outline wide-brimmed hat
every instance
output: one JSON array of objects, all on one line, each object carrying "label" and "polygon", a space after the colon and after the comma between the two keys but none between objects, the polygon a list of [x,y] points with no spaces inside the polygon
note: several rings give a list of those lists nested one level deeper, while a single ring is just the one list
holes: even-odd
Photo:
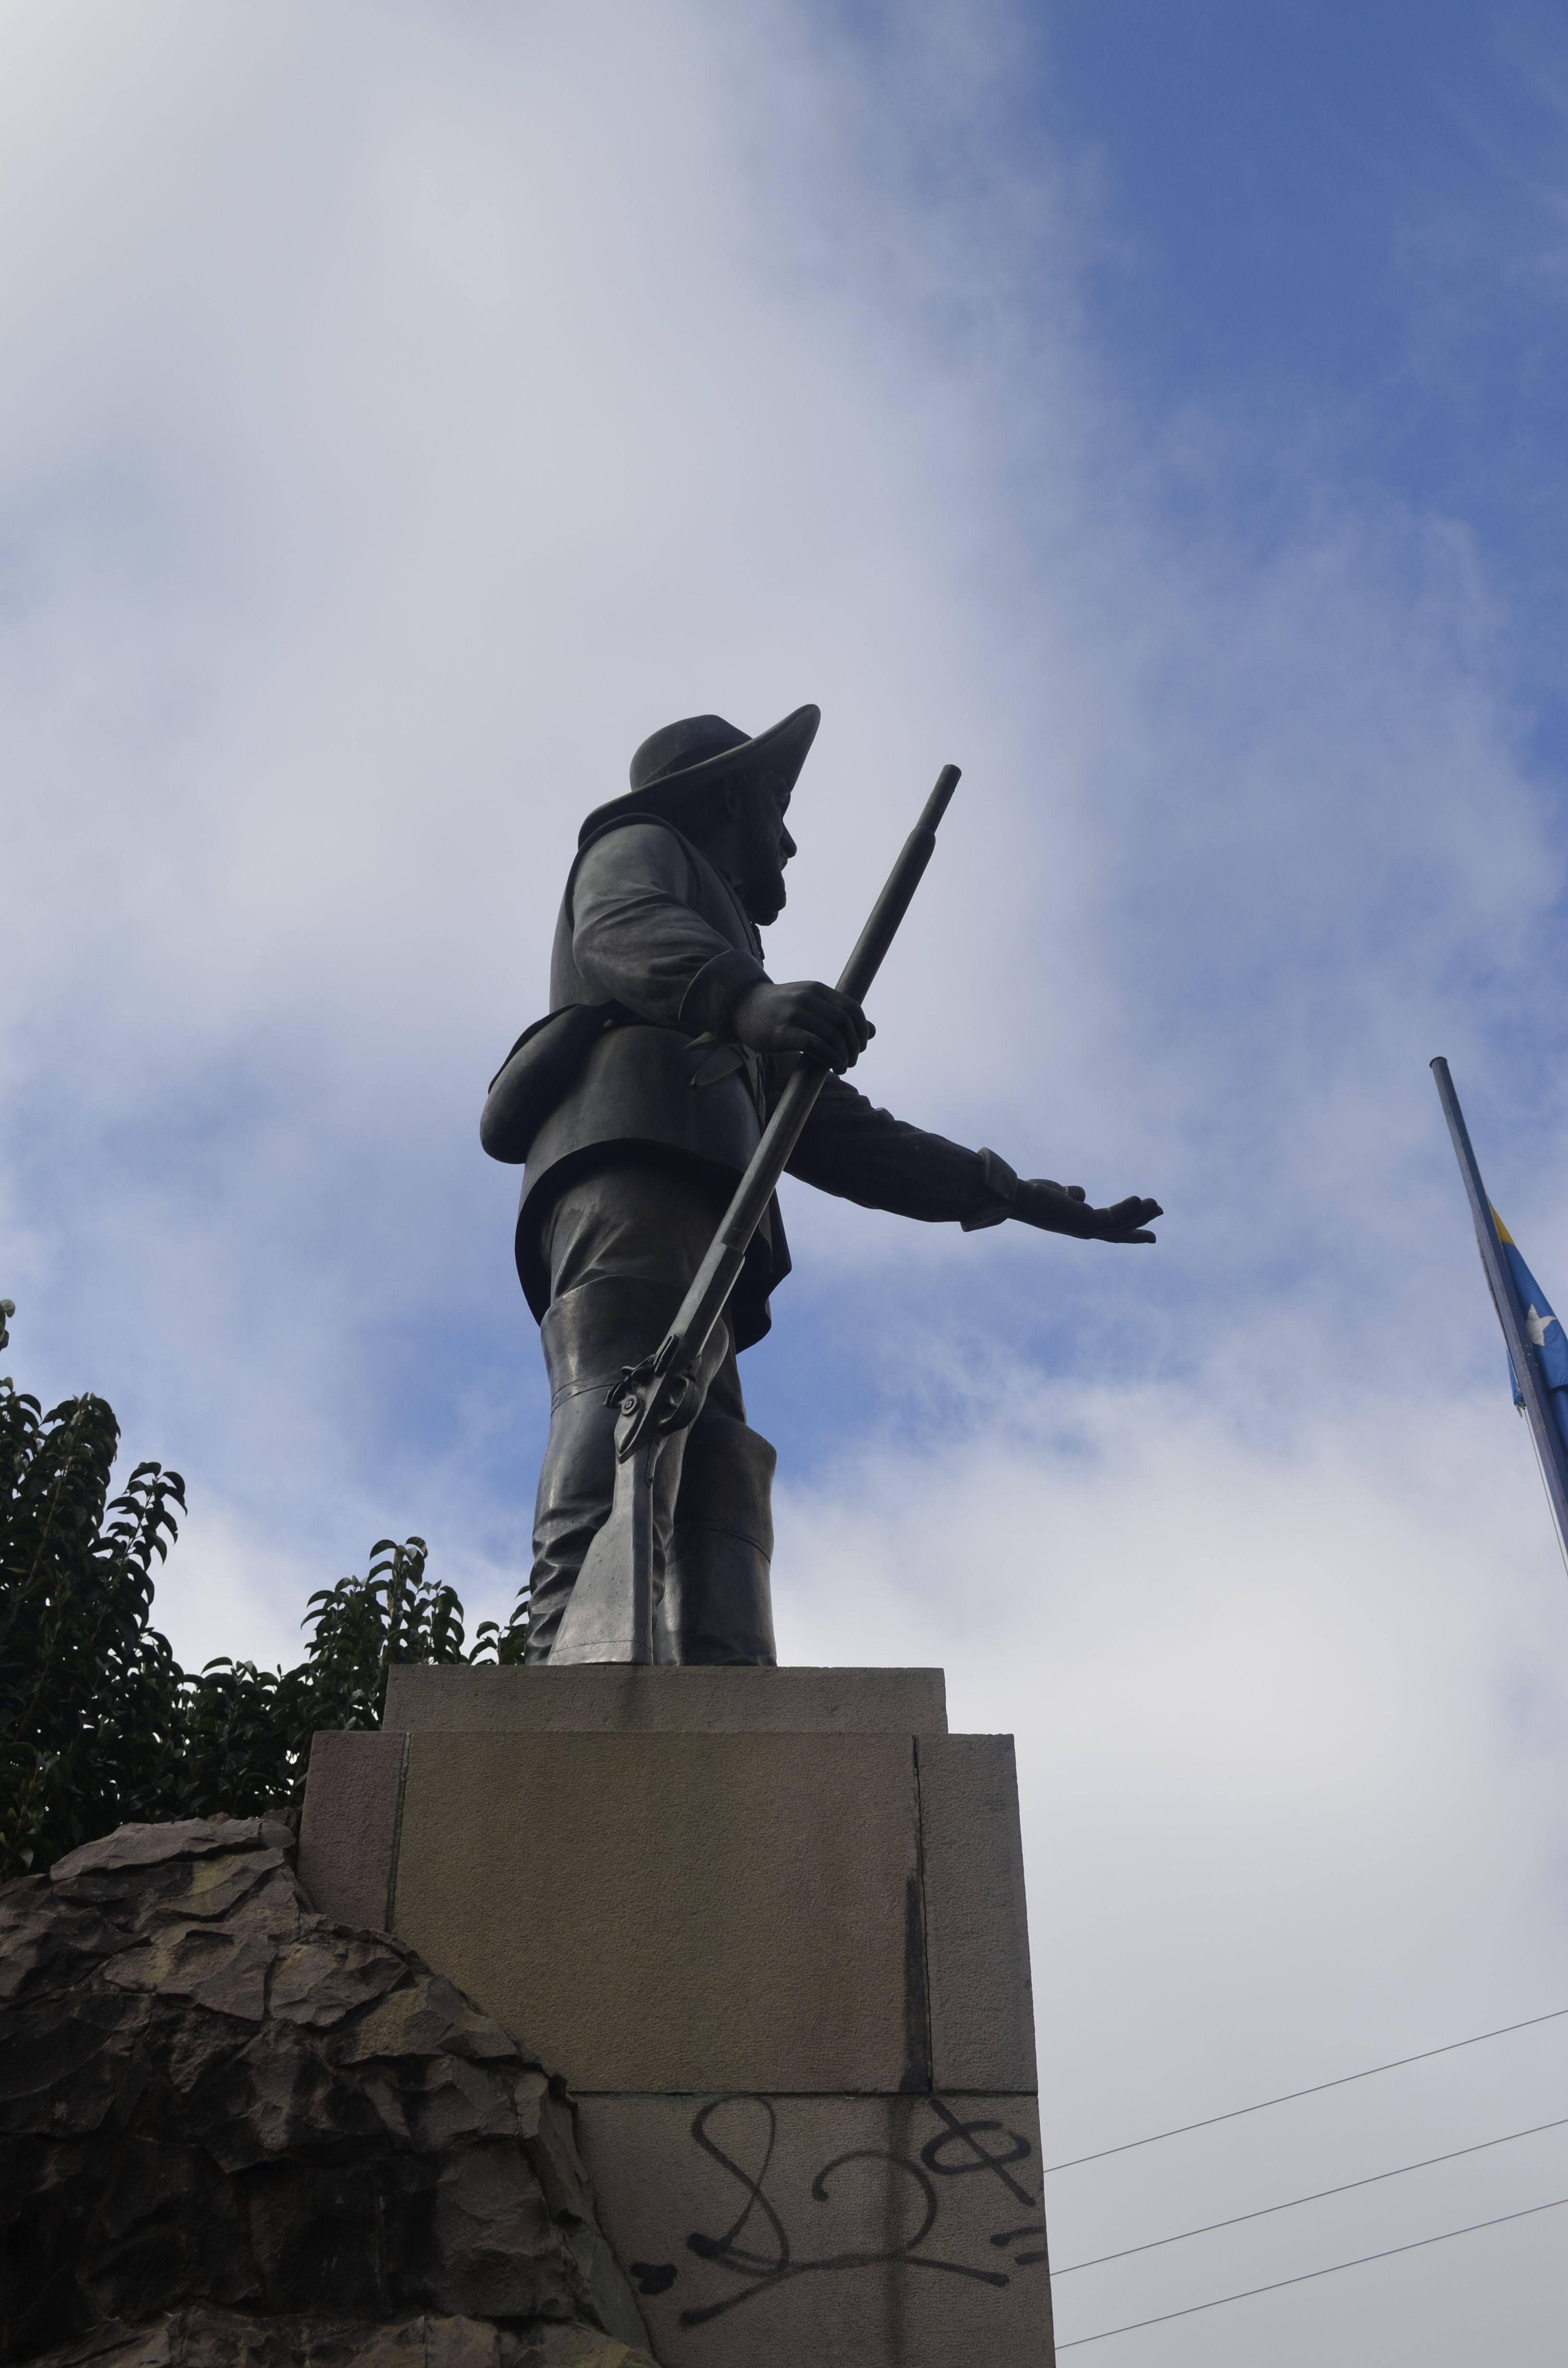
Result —
[{"label": "wide-brimmed hat", "polygon": [[822,720],[819,707],[804,704],[762,733],[751,737],[721,717],[710,714],[683,719],[661,728],[641,745],[630,763],[631,792],[594,809],[583,825],[579,842],[582,846],[608,821],[636,811],[670,815],[692,791],[742,768],[756,768],[781,776],[792,789]]}]

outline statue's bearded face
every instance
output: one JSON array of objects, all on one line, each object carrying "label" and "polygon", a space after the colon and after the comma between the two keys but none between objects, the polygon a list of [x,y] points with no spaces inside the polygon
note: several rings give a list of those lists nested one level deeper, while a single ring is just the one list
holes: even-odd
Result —
[{"label": "statue's bearded face", "polygon": [[783,868],[798,850],[784,819],[790,801],[790,786],[780,775],[755,772],[726,787],[726,803],[735,830],[733,844],[736,866],[734,882],[753,920],[762,927],[772,923],[784,908],[787,895]]}]

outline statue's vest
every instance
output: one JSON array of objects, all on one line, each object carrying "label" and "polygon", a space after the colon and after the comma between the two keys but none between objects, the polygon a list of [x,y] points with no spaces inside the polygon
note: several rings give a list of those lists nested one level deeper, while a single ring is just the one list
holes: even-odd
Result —
[{"label": "statue's vest", "polygon": [[[551,966],[551,1011],[598,1006],[605,1015],[568,1087],[533,1137],[525,1167],[516,1243],[518,1273],[531,1310],[540,1319],[549,1304],[550,1282],[539,1243],[541,1223],[557,1194],[571,1179],[611,1160],[638,1159],[677,1165],[712,1180],[722,1200],[749,1162],[767,1113],[762,1063],[736,1046],[729,1058],[708,1039],[639,1021],[617,1005],[603,1006],[574,959],[574,887],[583,848],[569,875],[555,930]],[[730,945],[761,960],[760,939],[733,891],[712,865],[664,816],[635,813],[615,818],[605,830],[656,821],[675,841],[686,859],[686,903]],[[738,1348],[748,1346],[769,1328],[767,1296],[791,1264],[776,1201],[753,1247],[730,1311]]]}]

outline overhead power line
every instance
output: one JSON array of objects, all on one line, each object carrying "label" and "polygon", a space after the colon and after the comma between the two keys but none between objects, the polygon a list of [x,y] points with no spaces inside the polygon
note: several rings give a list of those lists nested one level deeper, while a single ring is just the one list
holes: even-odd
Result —
[{"label": "overhead power line", "polygon": [[1563,2197],[1423,2239],[1391,2248],[1345,2262],[1230,2294],[1203,2303],[1056,2344],[1057,2351],[1078,2347],[1209,2310],[1418,2249],[1565,2206],[1568,2197]]},{"label": "overhead power line", "polygon": [[1210,2224],[1052,2271],[1056,2278],[1240,2225],[1450,2161],[1536,2135],[1568,2126],[1567,2116],[1545,2123],[1438,2155],[1423,2160]]},{"label": "overhead power line", "polygon": [[1567,2007],[1543,2014],[1345,2076],[1182,2125],[1044,2168],[1043,2177],[1211,2126],[1346,2085],[1568,2016]]}]

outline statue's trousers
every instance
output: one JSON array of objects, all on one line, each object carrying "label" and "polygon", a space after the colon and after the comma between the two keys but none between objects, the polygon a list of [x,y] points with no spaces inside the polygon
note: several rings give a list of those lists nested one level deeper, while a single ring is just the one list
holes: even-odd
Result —
[{"label": "statue's trousers", "polygon": [[[616,1410],[605,1401],[612,1382],[658,1345],[701,1261],[728,1199],[724,1190],[679,1168],[627,1160],[577,1178],[559,1193],[540,1232],[552,1292],[540,1334],[551,1393],[551,1427],[537,1499],[527,1658],[545,1661],[589,1543],[608,1515],[613,1493]],[[661,1452],[654,1496],[654,1642],[658,1661],[771,1664],[775,1661],[768,1575],[773,1539],[770,1497],[776,1451],[747,1424],[732,1336],[722,1322],[702,1360],[702,1408],[691,1425],[668,1436]]]}]

